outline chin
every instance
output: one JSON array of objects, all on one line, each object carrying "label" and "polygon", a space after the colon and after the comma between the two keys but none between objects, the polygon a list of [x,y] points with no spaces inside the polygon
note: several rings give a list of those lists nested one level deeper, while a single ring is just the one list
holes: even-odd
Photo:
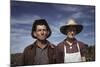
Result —
[{"label": "chin", "polygon": [[46,40],[46,38],[41,38],[43,39],[38,39],[40,40],[43,41],[41,40]]},{"label": "chin", "polygon": [[75,37],[68,37],[72,39]]}]

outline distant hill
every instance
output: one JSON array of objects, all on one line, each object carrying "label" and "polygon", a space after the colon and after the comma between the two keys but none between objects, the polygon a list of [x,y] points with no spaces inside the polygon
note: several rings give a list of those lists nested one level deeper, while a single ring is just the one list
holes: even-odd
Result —
[{"label": "distant hill", "polygon": [[87,52],[87,61],[95,61],[95,46],[93,45],[94,46],[89,46]]},{"label": "distant hill", "polygon": [[22,53],[17,53],[15,54],[11,54],[11,65],[14,66],[19,66],[23,64],[23,59],[22,61],[23,55]]}]

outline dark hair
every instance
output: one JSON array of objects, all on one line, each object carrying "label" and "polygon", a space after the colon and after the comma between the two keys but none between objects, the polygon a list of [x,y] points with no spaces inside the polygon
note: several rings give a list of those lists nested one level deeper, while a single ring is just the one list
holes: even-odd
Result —
[{"label": "dark hair", "polygon": [[35,20],[32,27],[32,31],[31,34],[33,38],[37,38],[33,35],[34,30],[35,32],[36,30],[37,25],[45,25],[47,29],[48,32],[49,30],[49,33],[47,37],[48,38],[51,34],[52,33],[50,28],[46,20],[44,19],[37,19],[39,20]]}]

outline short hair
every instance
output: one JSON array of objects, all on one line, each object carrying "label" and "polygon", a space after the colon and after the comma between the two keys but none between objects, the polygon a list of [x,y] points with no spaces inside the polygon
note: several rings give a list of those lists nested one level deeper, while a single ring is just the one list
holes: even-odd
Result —
[{"label": "short hair", "polygon": [[48,32],[49,30],[49,33],[47,37],[48,38],[51,34],[52,33],[50,28],[46,20],[44,19],[37,19],[39,20],[35,20],[33,23],[31,35],[33,38],[37,38],[33,35],[34,30],[35,32],[36,30],[37,25],[45,25],[47,29]]}]

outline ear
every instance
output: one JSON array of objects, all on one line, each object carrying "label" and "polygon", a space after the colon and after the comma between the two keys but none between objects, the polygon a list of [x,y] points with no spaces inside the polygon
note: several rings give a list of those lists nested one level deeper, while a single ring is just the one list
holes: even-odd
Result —
[{"label": "ear", "polygon": [[33,32],[33,34],[36,38],[36,32]]}]

